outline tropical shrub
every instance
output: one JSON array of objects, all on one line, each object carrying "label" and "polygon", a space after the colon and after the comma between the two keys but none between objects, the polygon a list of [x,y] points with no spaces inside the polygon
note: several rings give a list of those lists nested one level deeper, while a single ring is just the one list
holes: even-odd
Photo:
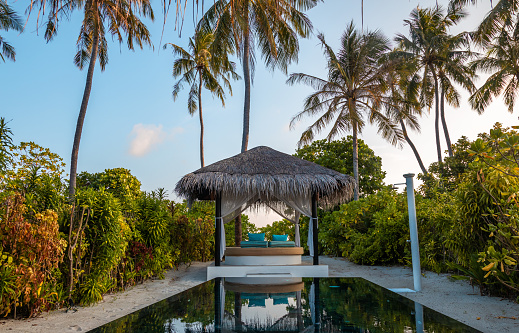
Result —
[{"label": "tropical shrub", "polygon": [[119,275],[118,266],[124,257],[131,235],[131,231],[122,214],[119,202],[112,194],[101,189],[98,191],[89,188],[76,190],[76,206],[91,208],[88,225],[85,229],[84,249],[80,249],[82,253],[78,256],[81,258],[81,271],[84,272],[79,278],[80,287],[78,296],[80,303],[88,305],[100,301],[103,294],[116,288]]},{"label": "tropical shrub", "polygon": [[21,195],[17,194],[9,197],[2,202],[0,210],[0,314],[6,315],[12,312],[16,318],[17,313],[26,316],[33,316],[41,311],[48,310],[55,304],[60,302],[57,291],[60,287],[58,265],[62,261],[66,242],[61,238],[58,230],[57,213],[51,210],[35,213],[32,218],[27,218],[25,200]]},{"label": "tropical shrub", "polygon": [[61,219],[63,213],[69,209],[64,195],[66,187],[62,179],[64,172],[63,168],[65,165],[60,156],[51,152],[48,148],[44,148],[32,142],[23,142],[13,148],[12,157],[10,167],[3,174],[3,178],[1,184],[2,192],[0,196],[7,196],[17,193],[21,194],[24,198],[24,203],[27,208],[27,214],[33,214],[49,209],[55,210]]},{"label": "tropical shrub", "polygon": [[519,279],[517,265],[519,258],[519,226],[518,222],[519,204],[517,196],[519,192],[519,134],[515,129],[503,128],[500,124],[496,124],[489,134],[482,135],[471,146],[470,152],[477,158],[473,166],[474,187],[477,187],[477,199],[467,206],[477,209],[481,212],[477,221],[482,227],[478,234],[486,244],[477,248],[479,252],[479,261],[485,274],[485,282],[490,292],[512,296],[519,296]]},{"label": "tropical shrub", "polygon": [[384,264],[397,263],[403,260],[409,233],[408,225],[405,220],[407,207],[401,195],[397,195],[394,191],[385,190],[341,206],[339,210],[325,216],[320,223],[320,234],[323,251],[328,254],[346,256],[356,263],[365,264]]},{"label": "tropical shrub", "polygon": [[[134,230],[134,244],[140,249],[135,253],[139,254],[141,263],[143,259],[147,264],[141,265],[141,269],[138,270],[138,274],[144,277],[149,277],[157,275],[161,276],[165,268],[170,268],[177,262],[180,250],[174,246],[171,231],[173,221],[166,201],[155,196],[154,193],[144,193],[136,200],[135,211],[135,219],[133,224]],[[151,249],[151,256],[147,254]]]},{"label": "tropical shrub", "polygon": [[114,195],[114,197],[118,199],[124,212],[130,213],[135,210],[134,204],[141,194],[140,188],[141,184],[137,178],[131,174],[130,170],[122,168],[115,168],[113,169],[105,169],[105,171],[101,173],[96,173],[92,174],[87,172],[81,172],[77,177],[77,187],[89,187],[97,190],[102,189]]},{"label": "tropical shrub", "polygon": [[179,253],[179,263],[183,262],[188,263],[192,261],[206,261],[214,259],[214,220],[214,202],[194,202],[190,210],[185,202],[181,203],[175,203],[171,202],[171,209],[172,215],[175,222],[171,233],[175,235],[174,244]]},{"label": "tropical shrub", "polygon": [[[377,193],[343,205],[336,211],[324,214],[320,221],[319,241],[323,252],[330,255],[344,256],[358,264],[410,264],[411,260],[409,240],[409,227],[407,197],[406,193],[399,194],[392,190],[386,189]],[[438,272],[447,270],[447,261],[452,258],[452,253],[448,251],[444,244],[446,235],[456,219],[456,211],[453,204],[455,198],[447,193],[438,195],[435,200],[425,198],[416,192],[415,199],[421,262],[423,268]]]}]

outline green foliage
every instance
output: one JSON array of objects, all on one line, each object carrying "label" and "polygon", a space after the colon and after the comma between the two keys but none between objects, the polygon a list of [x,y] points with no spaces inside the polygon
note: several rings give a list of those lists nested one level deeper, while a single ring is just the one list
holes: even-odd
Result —
[{"label": "green foliage", "polygon": [[4,117],[0,117],[0,172],[5,171],[10,163],[11,158],[12,154],[12,149],[14,146],[12,140],[12,136],[13,134],[10,128],[7,126],[8,122],[6,122]]},{"label": "green foliage", "polygon": [[136,177],[131,174],[130,170],[122,168],[116,168],[112,169],[105,169],[105,171],[101,173],[96,173],[92,174],[87,172],[80,173],[77,177],[77,187],[90,187],[97,190],[102,189],[113,194],[120,202],[124,211],[127,212],[133,212],[135,208],[133,205],[141,194],[141,183]]},{"label": "green foliage", "polygon": [[[0,296],[0,315],[14,315],[31,316],[50,308],[62,306],[67,296],[72,303],[91,304],[100,301],[105,293],[122,289],[152,277],[162,277],[165,269],[195,260],[201,261],[212,260],[214,252],[214,203],[198,202],[189,211],[185,203],[178,204],[167,200],[164,188],[148,193],[140,192],[140,182],[124,168],[108,169],[101,173],[82,173],[79,178],[79,184],[73,205],[69,205],[66,193],[66,185],[62,179],[64,163],[60,157],[49,150],[30,142],[14,147],[2,143],[12,154],[6,167],[0,174]],[[244,215],[244,233],[256,231]]]},{"label": "green foliage", "polygon": [[383,190],[374,195],[342,205],[340,209],[326,216],[320,223],[321,244],[325,253],[346,256],[356,263],[367,264],[388,264],[401,262],[406,248],[406,239],[408,239],[408,226],[405,220],[406,205],[403,196],[388,190]]},{"label": "green foliage", "polygon": [[8,197],[0,206],[0,315],[7,315],[12,312],[15,317],[17,313],[27,316],[33,316],[41,311],[49,310],[53,304],[55,291],[58,285],[56,270],[63,257],[63,253],[66,243],[60,236],[58,230],[57,213],[51,210],[47,210],[34,214],[33,218],[26,218],[26,212],[27,208],[24,203],[24,198],[19,194]]},{"label": "green foliage", "polygon": [[214,233],[215,229],[214,225],[215,221],[214,215],[215,207],[213,202],[194,202],[190,210],[185,202],[181,203],[171,203],[170,209],[174,220],[172,233],[176,235],[175,240],[175,247],[178,251],[180,256],[178,261],[188,263],[192,261],[205,261],[214,259]]},{"label": "green foliage", "polygon": [[[353,140],[352,135],[348,137],[333,141],[321,140],[315,141],[311,144],[297,150],[294,156],[307,160],[342,173],[352,175],[353,173]],[[363,140],[358,139],[358,168],[363,171],[359,173],[359,186],[361,196],[372,194],[384,187],[383,179],[385,178],[386,172],[382,170],[382,162],[380,157],[375,155],[374,151],[368,147]]]},{"label": "green foliage", "polygon": [[519,192],[519,161],[517,157],[519,152],[519,133],[513,129],[503,128],[500,124],[496,124],[489,134],[481,135],[471,146],[470,153],[476,157],[472,167],[473,199],[465,205],[467,209],[477,210],[478,216],[473,220],[473,224],[480,227],[478,234],[484,243],[475,248],[479,251],[479,261],[485,272],[485,284],[489,285],[494,282],[498,282],[490,291],[494,293],[518,296],[519,292],[519,277],[517,273],[517,263],[519,259],[519,204],[517,196]]},{"label": "green foliage", "polygon": [[272,225],[268,224],[264,227],[259,228],[259,232],[265,233],[265,239],[271,240],[273,235],[288,235],[288,239],[293,241],[295,238],[295,225],[291,222],[285,219],[280,220],[282,221],[273,221]]},{"label": "green foliage", "polygon": [[454,191],[461,181],[463,175],[469,168],[470,163],[475,159],[469,152],[469,148],[472,143],[467,137],[462,136],[456,143],[452,145],[453,157],[446,157],[442,163],[434,162],[429,166],[427,175],[420,174],[418,178],[424,182],[420,189],[423,194],[431,198],[435,196],[435,192],[450,192]]},{"label": "green foliage", "polygon": [[125,254],[131,235],[131,231],[122,214],[118,200],[110,193],[103,190],[96,191],[90,188],[80,189],[76,192],[76,207],[89,207],[91,211],[88,226],[85,230],[85,243],[89,245],[80,256],[82,260],[82,269],[84,273],[80,279],[81,286],[79,297],[81,303],[88,305],[99,301],[103,294],[117,285],[117,268]]},{"label": "green foliage", "polygon": [[[241,214],[242,228],[242,240],[248,240],[248,233],[257,233],[258,231],[255,225],[250,222],[247,215]],[[234,219],[224,225],[225,229],[226,245],[229,246],[234,246],[235,242],[235,228]]]},{"label": "green foliage", "polygon": [[171,237],[171,230],[173,221],[168,209],[167,202],[159,198],[153,194],[143,193],[136,202],[136,220],[134,224],[135,233],[134,238],[137,242],[141,242],[151,249],[151,256],[148,256],[147,265],[144,265],[145,268],[149,267],[149,271],[139,272],[140,275],[148,277],[163,273],[164,268],[171,268],[179,254],[179,250],[175,251]]},{"label": "green foliage", "polygon": [[60,156],[51,152],[48,148],[44,148],[32,142],[22,142],[20,145],[13,148],[13,154],[10,167],[2,176],[1,188],[3,190],[0,196],[10,195],[13,193],[20,193],[25,199],[25,204],[28,209],[28,214],[32,214],[49,209],[56,211],[61,216],[64,211],[68,209],[64,195],[66,187],[62,179],[65,164]]},{"label": "green foliage", "polygon": [[[407,199],[406,193],[398,194],[393,190],[384,189],[375,194],[341,206],[339,210],[325,214],[320,220],[320,227],[319,241],[323,252],[330,255],[344,256],[357,263],[364,264],[410,264],[409,229]],[[447,269],[446,262],[451,256],[445,247],[445,231],[450,229],[456,212],[453,206],[454,196],[447,194],[442,194],[434,200],[428,199],[417,194],[415,195],[421,262],[423,268],[439,272]]]}]

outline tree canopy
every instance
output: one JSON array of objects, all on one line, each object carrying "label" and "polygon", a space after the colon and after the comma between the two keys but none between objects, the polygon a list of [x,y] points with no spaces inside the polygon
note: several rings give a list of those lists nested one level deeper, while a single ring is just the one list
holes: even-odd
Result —
[{"label": "tree canopy", "polygon": [[[353,174],[353,136],[333,141],[321,140],[315,141],[311,144],[298,149],[294,155],[301,158],[345,174]],[[359,192],[361,196],[372,194],[384,187],[384,180],[386,172],[382,170],[382,161],[381,157],[375,155],[374,151],[361,139],[358,139],[358,145],[359,169],[363,171],[359,175]]]}]

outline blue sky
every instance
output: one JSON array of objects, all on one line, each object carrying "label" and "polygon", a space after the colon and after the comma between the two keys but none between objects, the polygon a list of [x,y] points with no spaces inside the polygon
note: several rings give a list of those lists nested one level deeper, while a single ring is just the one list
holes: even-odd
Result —
[{"label": "blue sky", "polygon": [[[100,172],[107,168],[123,167],[129,169],[142,183],[142,190],[151,190],[162,187],[171,192],[180,177],[199,168],[199,118],[189,116],[186,105],[186,94],[181,94],[175,103],[170,93],[175,82],[171,74],[174,58],[170,50],[163,50],[160,42],[162,27],[162,15],[159,1],[153,1],[156,21],[148,24],[155,48],[131,51],[115,42],[109,43],[109,62],[104,72],[96,68],[79,152],[78,171]],[[17,50],[17,62],[0,63],[1,82],[0,87],[0,115],[11,121],[15,142],[32,141],[49,148],[69,163],[73,137],[85,82],[86,70],[80,71],[73,63],[82,14],[76,13],[67,21],[61,21],[58,34],[52,42],[46,43],[41,29],[37,34],[35,17],[30,18],[24,33],[0,32]],[[302,131],[309,125],[312,119],[303,120],[294,130],[289,130],[288,125],[291,119],[302,107],[303,100],[312,90],[306,86],[289,86],[285,84],[287,76],[280,72],[268,72],[258,57],[251,99],[251,122],[249,148],[265,145],[292,155]],[[225,109],[206,92],[203,98],[204,118],[206,128],[205,153],[206,165],[240,152],[242,131],[243,81],[233,82],[233,96],[228,96]],[[403,21],[416,6],[431,7],[436,1],[394,0],[364,0],[364,27],[371,30],[379,29],[391,40],[397,32],[408,33]],[[327,0],[308,12],[316,32],[323,32],[328,43],[337,50],[340,36],[352,19],[360,30],[360,0]],[[483,116],[479,116],[467,106],[466,99],[459,109],[447,108],[447,118],[452,141],[456,141],[462,134],[474,139],[478,133],[487,131],[498,120],[508,126],[517,124],[517,114],[508,114],[500,101],[493,103]],[[382,158],[383,168],[387,172],[386,183],[404,182],[402,175],[409,172],[419,173],[419,168],[410,148],[406,146],[401,150],[388,144],[376,134],[376,129],[368,126],[360,137]],[[325,78],[325,60],[315,34],[311,39],[301,40],[299,62],[290,66],[288,72],[301,72]],[[432,115],[421,119],[422,132],[410,134],[427,165],[435,161],[434,124]],[[187,13],[181,38],[174,29],[173,13],[166,25],[162,44],[170,42],[186,47],[188,39],[193,33],[193,21]],[[490,8],[490,1],[481,1],[478,5],[469,7],[470,15],[456,30],[473,29]],[[22,15],[25,10],[25,1],[9,2]],[[448,1],[437,1],[446,7]]]}]

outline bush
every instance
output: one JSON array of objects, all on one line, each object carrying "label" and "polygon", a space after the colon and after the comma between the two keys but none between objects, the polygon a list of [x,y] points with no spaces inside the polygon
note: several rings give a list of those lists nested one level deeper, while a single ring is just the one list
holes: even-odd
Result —
[{"label": "bush", "polygon": [[13,311],[15,318],[17,313],[27,316],[33,316],[41,311],[49,310],[52,305],[59,301],[57,292],[59,274],[57,274],[58,264],[63,260],[63,252],[67,244],[60,236],[58,230],[57,213],[49,209],[43,212],[34,214],[34,219],[29,220],[25,217],[27,208],[24,203],[24,198],[19,195],[14,195],[3,201],[0,210],[1,217],[0,232],[0,315],[6,316]]},{"label": "bush", "polygon": [[76,190],[76,207],[87,207],[91,209],[88,225],[85,229],[84,247],[80,247],[78,256],[81,260],[81,274],[79,278],[80,287],[78,297],[81,304],[89,305],[101,300],[103,294],[117,287],[119,274],[118,267],[124,257],[131,235],[131,230],[123,217],[119,202],[112,194],[103,190],[96,191],[90,188]]},{"label": "bush", "polygon": [[[163,200],[157,197],[152,193],[143,193],[136,201],[135,209],[134,236],[134,244],[140,248],[136,253],[140,258],[141,264],[137,274],[146,278],[157,275],[162,276],[163,272],[165,268],[171,268],[177,261],[180,254],[180,250],[174,246],[171,232],[173,221],[168,209],[167,203]],[[151,249],[151,256],[146,254]],[[147,256],[148,259],[143,259]]]},{"label": "bush", "polygon": [[175,203],[171,202],[171,209],[174,222],[171,232],[175,235],[175,242],[174,247],[179,253],[179,259],[177,264],[184,263],[188,263],[192,261],[206,261],[214,259],[214,233],[215,229],[214,206],[214,202],[194,202],[192,207],[188,211],[186,202],[180,203]]}]

